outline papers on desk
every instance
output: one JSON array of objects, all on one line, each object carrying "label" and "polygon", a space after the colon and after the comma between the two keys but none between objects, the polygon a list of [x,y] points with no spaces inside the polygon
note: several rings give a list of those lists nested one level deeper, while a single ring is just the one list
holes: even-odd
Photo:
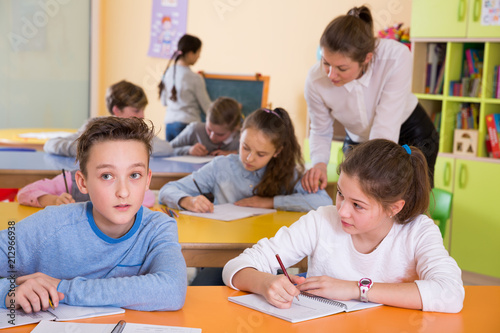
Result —
[{"label": "papers on desk", "polygon": [[55,138],[60,137],[65,137],[70,135],[74,133],[70,132],[62,131],[53,131],[51,132],[44,132],[24,133],[18,134],[19,137],[22,138],[38,139],[42,140]]},{"label": "papers on desk", "polygon": [[72,306],[64,304],[59,304],[57,308],[39,312],[27,314],[20,309],[16,310],[12,315],[9,309],[0,309],[0,329],[30,324],[39,322],[43,320],[47,320],[66,321],[80,319],[103,316],[125,313],[125,309],[114,307],[88,307]]},{"label": "papers on desk", "polygon": [[223,221],[230,221],[244,218],[248,217],[261,215],[268,214],[276,212],[276,209],[269,209],[249,207],[245,207],[237,206],[233,204],[223,204],[219,205],[214,205],[214,213],[198,213],[187,211],[180,211],[181,214],[189,215],[211,219]]},{"label": "papers on desk", "polygon": [[[30,332],[35,333],[71,332],[88,333],[107,333],[111,332],[116,324],[102,324],[80,323],[62,322],[42,321]],[[142,324],[126,323],[122,333],[202,333],[202,330],[197,328],[191,328],[167,326]]]},{"label": "papers on desk", "polygon": [[209,162],[215,158],[215,156],[202,156],[182,155],[184,156],[179,156],[167,157],[163,158],[164,160],[180,162],[195,164],[203,164]]}]

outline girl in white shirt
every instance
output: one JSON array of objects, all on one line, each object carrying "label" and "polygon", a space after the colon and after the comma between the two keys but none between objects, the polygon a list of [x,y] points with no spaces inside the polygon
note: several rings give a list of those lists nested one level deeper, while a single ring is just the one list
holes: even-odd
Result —
[{"label": "girl in white shirt", "polygon": [[[224,282],[229,286],[263,295],[269,303],[279,308],[287,308],[291,306],[293,298],[303,291],[331,299],[344,300],[356,299],[405,308],[444,312],[459,312],[463,307],[464,290],[459,267],[443,246],[443,240],[438,228],[431,219],[423,214],[428,209],[430,189],[425,158],[418,148],[400,145],[385,139],[374,139],[356,146],[340,165],[336,206],[326,206],[311,212],[289,227],[282,227],[273,238],[260,240],[257,244],[226,264],[223,273]],[[286,267],[292,266],[308,256],[308,267],[307,278],[292,275],[293,284],[283,275],[274,275],[280,266],[276,258],[278,253]]]},{"label": "girl in white shirt", "polygon": [[330,146],[333,135],[333,121],[339,121],[345,128],[347,134],[344,143],[344,153],[348,151],[349,147],[376,138],[385,138],[400,144],[414,145],[422,150],[427,160],[431,185],[433,187],[433,173],[439,145],[439,137],[430,118],[411,92],[412,70],[412,57],[407,47],[397,41],[384,39],[379,40],[374,37],[372,15],[367,7],[352,8],[348,13],[333,20],[326,28],[320,40],[322,60],[312,67],[306,80],[305,93],[311,123],[310,140],[313,168],[308,171],[302,181],[303,187],[307,190],[314,192],[319,188],[325,188],[327,181],[326,166],[329,160]]}]

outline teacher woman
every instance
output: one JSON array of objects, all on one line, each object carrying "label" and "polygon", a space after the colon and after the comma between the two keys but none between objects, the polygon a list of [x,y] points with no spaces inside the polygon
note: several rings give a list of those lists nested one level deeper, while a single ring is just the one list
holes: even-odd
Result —
[{"label": "teacher woman", "polygon": [[311,123],[310,137],[311,155],[313,167],[307,171],[302,180],[303,187],[312,193],[327,186],[327,164],[329,160],[331,142],[333,135],[333,122],[337,120],[344,125],[347,134],[344,141],[343,152],[348,153],[350,146],[376,138],[385,138],[401,144],[413,145],[421,149],[426,157],[429,168],[429,176],[432,184],[435,163],[438,151],[439,137],[430,118],[411,91],[412,69],[412,54],[406,46],[394,40],[374,38],[372,17],[368,7],[352,8],[347,14],[336,18],[327,26],[320,40],[322,59],[309,70],[304,91]]}]

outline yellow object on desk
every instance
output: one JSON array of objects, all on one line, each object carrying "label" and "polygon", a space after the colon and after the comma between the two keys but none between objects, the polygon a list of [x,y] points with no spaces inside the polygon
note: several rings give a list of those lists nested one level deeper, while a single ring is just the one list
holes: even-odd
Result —
[{"label": "yellow object on desk", "polygon": [[21,205],[15,202],[0,202],[0,230],[7,229],[9,221],[15,221],[16,223],[25,218],[33,214],[42,209],[42,208],[33,207]]},{"label": "yellow object on desk", "polygon": [[38,150],[42,150],[45,142],[50,138],[56,136],[61,136],[66,133],[68,134],[75,133],[77,129],[66,129],[44,128],[17,128],[13,129],[0,129],[0,146],[5,146],[19,148],[29,148]]}]

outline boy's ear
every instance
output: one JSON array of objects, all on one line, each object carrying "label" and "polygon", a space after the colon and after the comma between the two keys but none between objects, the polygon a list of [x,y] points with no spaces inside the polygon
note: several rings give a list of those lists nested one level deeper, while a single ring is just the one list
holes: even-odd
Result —
[{"label": "boy's ear", "polygon": [[121,111],[115,104],[112,109],[112,114],[115,116],[119,117]]},{"label": "boy's ear", "polygon": [[146,186],[146,190],[149,190],[150,186],[150,184],[152,177],[152,173],[151,169],[148,169],[148,174],[147,178],[148,177]]},{"label": "boy's ear", "polygon": [[88,191],[85,178],[83,174],[80,170],[78,170],[75,175],[75,181],[81,193],[82,192],[84,194],[88,194]]}]

